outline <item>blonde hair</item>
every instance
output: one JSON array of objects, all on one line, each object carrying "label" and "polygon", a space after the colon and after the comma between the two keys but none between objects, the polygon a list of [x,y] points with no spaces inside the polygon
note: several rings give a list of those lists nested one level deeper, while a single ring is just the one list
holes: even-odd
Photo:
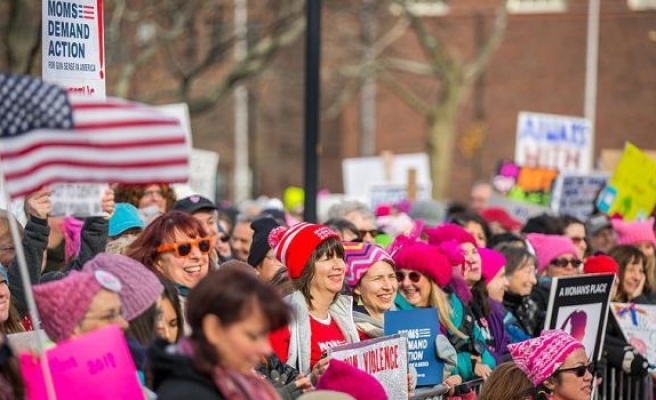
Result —
[{"label": "blonde hair", "polygon": [[462,339],[466,339],[469,337],[459,330],[453,323],[452,319],[453,311],[449,302],[447,295],[437,284],[430,280],[431,288],[430,301],[430,305],[437,308],[440,321],[448,331]]}]

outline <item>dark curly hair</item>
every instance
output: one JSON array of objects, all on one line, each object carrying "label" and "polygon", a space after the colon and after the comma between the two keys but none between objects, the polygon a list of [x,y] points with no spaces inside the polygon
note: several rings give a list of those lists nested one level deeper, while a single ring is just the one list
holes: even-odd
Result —
[{"label": "dark curly hair", "polygon": [[[149,185],[129,185],[119,184],[114,187],[114,194],[116,203],[122,202],[131,204],[138,208],[139,208],[139,203],[146,189]],[[174,190],[167,184],[157,184],[161,188],[162,196],[166,201],[166,210],[167,212],[171,210],[177,199]]]}]

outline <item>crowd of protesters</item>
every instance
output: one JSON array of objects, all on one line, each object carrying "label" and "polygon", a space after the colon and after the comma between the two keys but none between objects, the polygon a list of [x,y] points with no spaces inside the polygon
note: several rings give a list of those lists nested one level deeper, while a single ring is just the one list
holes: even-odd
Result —
[{"label": "crowd of protesters", "polygon": [[[26,390],[15,355],[10,351],[11,335],[33,329],[14,246],[22,246],[42,327],[54,346],[110,325],[118,325],[125,334],[146,399],[293,399],[333,390],[333,398],[386,399],[381,383],[364,372],[326,357],[327,348],[383,336],[385,312],[431,307],[439,314],[440,332],[435,341],[437,357],[445,364],[443,380],[452,390],[463,382],[482,379],[481,399],[590,399],[596,365],[587,357],[581,343],[561,331],[544,330],[552,278],[594,273],[614,273],[613,302],[656,304],[655,221],[625,222],[598,213],[583,221],[567,216],[539,215],[521,224],[501,208],[487,208],[484,184],[474,187],[470,206],[454,204],[447,208],[434,201],[406,201],[371,208],[348,200],[332,207],[321,224],[303,223],[274,199],[229,206],[195,195],[178,200],[169,185],[157,184],[141,187],[115,186],[105,192],[101,203],[104,217],[49,217],[52,206],[48,187],[24,198],[25,225],[21,228],[22,243],[13,243],[9,228],[10,211],[0,212],[0,341],[0,399],[24,398]],[[628,344],[613,319],[609,318],[601,362],[639,380],[649,374],[645,356]],[[416,392],[416,374],[412,370],[406,383],[411,397]]]}]

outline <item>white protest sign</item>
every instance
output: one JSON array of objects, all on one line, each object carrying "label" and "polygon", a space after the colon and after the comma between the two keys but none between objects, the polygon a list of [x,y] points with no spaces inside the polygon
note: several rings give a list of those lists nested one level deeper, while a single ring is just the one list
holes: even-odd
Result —
[{"label": "white protest sign", "polygon": [[375,339],[328,348],[328,357],[343,361],[372,375],[381,383],[389,399],[408,399],[408,362],[407,339],[405,335],[396,334]]},{"label": "white protest sign", "polygon": [[556,181],[552,192],[551,209],[556,213],[562,215],[569,215],[585,221],[588,217],[594,213],[595,204],[599,194],[610,178],[610,175],[605,173],[587,174],[580,174],[566,173],[560,174]]},{"label": "white protest sign", "polygon": [[16,354],[23,352],[38,352],[38,339],[45,341],[49,340],[44,330],[41,329],[36,331],[29,331],[16,333],[7,335],[9,345],[13,352]]},{"label": "white protest sign", "polygon": [[640,353],[645,356],[651,365],[656,364],[656,305],[646,305],[619,303],[611,303],[611,310],[626,340]]},{"label": "white protest sign", "polygon": [[[375,210],[377,206],[384,204],[391,205],[399,202],[408,199],[408,190],[407,185],[397,184],[383,184],[370,187],[370,206]],[[422,185],[417,185],[416,190],[416,200],[431,200],[431,190],[430,186]]]},{"label": "white protest sign", "polygon": [[98,216],[103,215],[102,205],[101,203],[103,195],[108,186],[107,184],[68,183],[66,184],[54,184],[49,186],[52,191],[50,198],[52,203],[52,209],[51,216],[67,216],[71,215],[79,217]]},{"label": "white protest sign", "polygon": [[520,112],[518,118],[515,151],[515,162],[520,165],[532,167],[540,167],[557,169],[561,171],[569,171],[587,173],[592,165],[592,126],[588,120],[576,117],[525,112]]},{"label": "white protest sign", "polygon": [[216,192],[216,182],[217,170],[219,162],[219,154],[213,151],[197,149],[192,149],[192,154],[190,160],[190,178],[189,185],[194,192],[215,202]]},{"label": "white protest sign", "polygon": [[416,173],[416,184],[418,188],[425,187],[430,191],[432,182],[430,175],[429,159],[427,154],[423,153],[414,154],[394,155],[387,160],[383,157],[348,158],[343,160],[342,166],[343,174],[344,192],[347,197],[369,202],[371,197],[372,187],[391,184],[404,186],[408,184],[408,171],[414,169]]},{"label": "white protest sign", "polygon": [[49,0],[42,0],[42,14],[43,18],[42,27],[42,76],[44,81],[60,84],[73,93],[105,98],[105,70],[103,17],[103,0],[79,0],[75,1]]},{"label": "white protest sign", "polygon": [[493,193],[488,201],[488,207],[499,207],[504,209],[516,219],[525,224],[528,219],[547,213],[551,213],[549,209],[541,206],[528,203],[520,202],[509,199],[497,193]]}]

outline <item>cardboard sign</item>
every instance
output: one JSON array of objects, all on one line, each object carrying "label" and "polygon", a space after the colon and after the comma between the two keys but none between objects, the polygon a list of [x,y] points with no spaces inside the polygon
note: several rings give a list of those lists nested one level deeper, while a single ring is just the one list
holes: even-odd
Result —
[{"label": "cardboard sign", "polygon": [[528,167],[519,165],[511,161],[501,161],[498,166],[497,173],[493,180],[492,184],[495,189],[512,200],[529,203],[545,207],[549,207],[551,202],[552,188],[554,182],[558,176],[558,171],[554,169]]},{"label": "cardboard sign", "polygon": [[597,204],[600,211],[612,216],[618,215],[628,221],[647,219],[652,212],[656,203],[656,161],[651,158],[634,145],[627,142],[621,159],[607,186],[600,195]]},{"label": "cardboard sign", "polygon": [[426,187],[430,192],[432,183],[428,155],[423,153],[415,154],[396,155],[385,157],[375,157],[353,158],[344,159],[342,163],[343,179],[345,195],[349,198],[359,200],[366,203],[370,203],[371,188],[380,185],[394,184],[404,186],[408,185],[408,171],[412,169],[416,170],[416,187]]},{"label": "cardboard sign", "polygon": [[545,322],[545,329],[561,329],[575,338],[584,345],[587,354],[590,359],[599,360],[601,356],[605,335],[611,291],[614,279],[614,274],[588,274],[578,276],[558,278],[553,278]]},{"label": "cardboard sign", "polygon": [[72,93],[96,97],[105,98],[105,69],[103,21],[103,0],[79,0],[74,2],[59,0],[42,0],[42,14],[43,18],[42,29],[42,77],[44,81],[60,84],[68,89]]},{"label": "cardboard sign", "polygon": [[518,164],[536,168],[544,168],[583,173],[587,173],[592,168],[592,126],[588,120],[576,117],[526,112],[520,112],[518,118],[515,151],[515,160]]},{"label": "cardboard sign", "polygon": [[328,357],[343,361],[372,375],[382,384],[389,399],[408,399],[408,360],[407,339],[405,335],[392,335],[365,341],[328,348]]},{"label": "cardboard sign", "polygon": [[384,329],[385,335],[406,334],[408,342],[408,361],[417,371],[417,386],[435,385],[443,382],[443,362],[436,357],[435,338],[440,333],[438,311],[434,308],[420,308],[420,309],[397,311],[389,311],[384,314]]},{"label": "cardboard sign", "polygon": [[656,305],[644,305],[620,303],[611,303],[611,310],[626,340],[640,353],[648,359],[650,365],[656,365]]},{"label": "cardboard sign", "polygon": [[[118,326],[112,325],[59,344],[55,347],[45,352],[47,358],[56,395],[58,400],[77,400],[83,394],[85,398],[98,400],[143,399],[143,393],[134,363],[123,334]],[[47,398],[45,385],[39,360],[33,353],[21,353],[20,358],[21,369],[26,386],[28,400],[41,400]]]},{"label": "cardboard sign", "polygon": [[194,192],[215,202],[216,194],[216,184],[217,170],[219,162],[219,155],[217,152],[198,149],[192,149],[192,153],[190,159],[190,176],[189,185]]},{"label": "cardboard sign", "polygon": [[525,224],[529,218],[541,215],[546,213],[550,214],[550,209],[537,205],[511,200],[497,193],[492,193],[492,194],[488,202],[488,207],[499,207],[503,208],[514,218]]},{"label": "cardboard sign", "polygon": [[98,216],[104,215],[103,214],[101,201],[105,191],[109,186],[106,184],[95,184],[73,183],[71,184],[55,184],[50,186],[52,192],[51,196],[52,208],[51,216],[75,216],[79,217]]},{"label": "cardboard sign", "polygon": [[568,173],[559,175],[555,183],[552,198],[551,207],[554,212],[560,215],[569,215],[585,221],[588,217],[594,213],[594,205],[599,194],[607,183],[610,175],[602,173],[585,175]]}]

